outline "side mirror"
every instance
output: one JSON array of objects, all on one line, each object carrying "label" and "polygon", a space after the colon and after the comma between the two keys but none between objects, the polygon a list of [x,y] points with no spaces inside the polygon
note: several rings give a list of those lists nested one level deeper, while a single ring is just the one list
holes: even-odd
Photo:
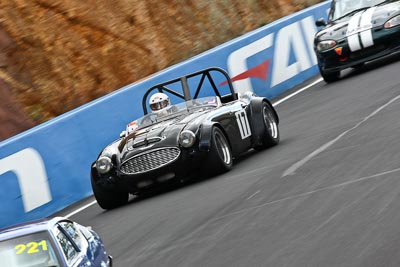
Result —
[{"label": "side mirror", "polygon": [[320,27],[328,25],[327,24],[323,18],[321,18],[317,20],[315,24],[316,24],[317,27]]}]

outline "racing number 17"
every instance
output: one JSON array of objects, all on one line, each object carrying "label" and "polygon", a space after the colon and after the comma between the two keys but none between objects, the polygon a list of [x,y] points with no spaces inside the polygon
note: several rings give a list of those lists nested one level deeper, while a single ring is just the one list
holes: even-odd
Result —
[{"label": "racing number 17", "polygon": [[236,112],[235,115],[238,126],[241,136],[242,139],[244,139],[250,136],[251,136],[251,132],[247,116],[246,112],[243,110]]}]

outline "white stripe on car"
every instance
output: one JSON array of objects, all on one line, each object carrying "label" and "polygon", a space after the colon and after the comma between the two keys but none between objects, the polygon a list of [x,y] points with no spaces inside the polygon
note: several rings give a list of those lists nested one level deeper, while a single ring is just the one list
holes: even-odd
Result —
[{"label": "white stripe on car", "polygon": [[372,34],[372,16],[375,10],[375,6],[363,12],[361,12],[353,16],[349,21],[349,22],[346,34],[350,50],[352,52],[360,50],[364,48],[370,47],[374,45]]}]

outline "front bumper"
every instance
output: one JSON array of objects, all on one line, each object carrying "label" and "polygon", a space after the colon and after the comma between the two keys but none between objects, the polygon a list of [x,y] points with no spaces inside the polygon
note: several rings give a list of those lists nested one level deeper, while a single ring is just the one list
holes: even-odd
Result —
[{"label": "front bumper", "polygon": [[[337,40],[337,45],[331,49],[323,52],[316,52],[318,62],[321,72],[328,73],[337,72],[369,61],[374,60],[392,53],[400,51],[400,26],[397,26],[390,29],[386,29],[382,27],[373,29],[372,32],[374,41],[374,45],[370,47],[364,48],[358,51],[351,52],[346,38],[338,41]],[[335,52],[335,49],[340,47],[342,48],[342,54],[340,55]]]},{"label": "front bumper", "polygon": [[130,193],[134,193],[143,189],[164,183],[167,181],[172,180],[189,178],[198,174],[198,170],[202,167],[203,163],[207,156],[207,152],[204,152],[193,149],[181,149],[180,152],[179,157],[167,164],[160,164],[160,167],[146,171],[145,169],[149,169],[153,166],[152,162],[145,161],[137,162],[142,164],[139,169],[132,167],[130,168],[138,171],[134,174],[127,174],[127,168],[122,171],[120,165],[117,170],[113,170],[109,173],[105,175],[98,175],[95,167],[92,165],[92,175],[96,175],[95,179],[97,183],[106,188],[122,191],[129,191]]}]

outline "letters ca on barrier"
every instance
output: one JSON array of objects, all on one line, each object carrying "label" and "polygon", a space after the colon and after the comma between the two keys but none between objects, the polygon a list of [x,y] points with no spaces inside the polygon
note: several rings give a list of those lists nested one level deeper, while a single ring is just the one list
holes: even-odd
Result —
[{"label": "letters ca on barrier", "polygon": [[[4,179],[4,174],[8,172],[13,172],[17,178],[25,212],[28,212],[45,204],[51,201],[52,199],[44,163],[40,154],[34,148],[26,148],[16,153],[1,159],[0,160],[0,179]],[[10,193],[10,189],[2,187],[3,192]],[[14,205],[11,203],[7,203],[7,205]]]},{"label": "letters ca on barrier", "polygon": [[[313,48],[313,44],[314,36],[317,31],[315,24],[315,20],[314,16],[309,16],[301,20],[297,21],[281,28],[276,32],[271,33],[261,38],[256,41],[242,47],[233,52],[229,55],[227,64],[229,72],[235,82],[235,89],[240,92],[249,91],[254,91],[251,82],[249,78],[260,78],[265,79],[270,76],[270,86],[271,88],[284,82],[298,75],[302,72],[309,69],[317,64],[317,60]],[[260,59],[263,63],[258,66],[249,69],[248,63],[248,59],[255,56],[261,52],[268,49],[273,49],[272,58],[268,58]],[[273,62],[270,74],[261,72],[269,72],[268,66],[271,61]],[[290,62],[290,55],[294,55],[295,60]]]}]

